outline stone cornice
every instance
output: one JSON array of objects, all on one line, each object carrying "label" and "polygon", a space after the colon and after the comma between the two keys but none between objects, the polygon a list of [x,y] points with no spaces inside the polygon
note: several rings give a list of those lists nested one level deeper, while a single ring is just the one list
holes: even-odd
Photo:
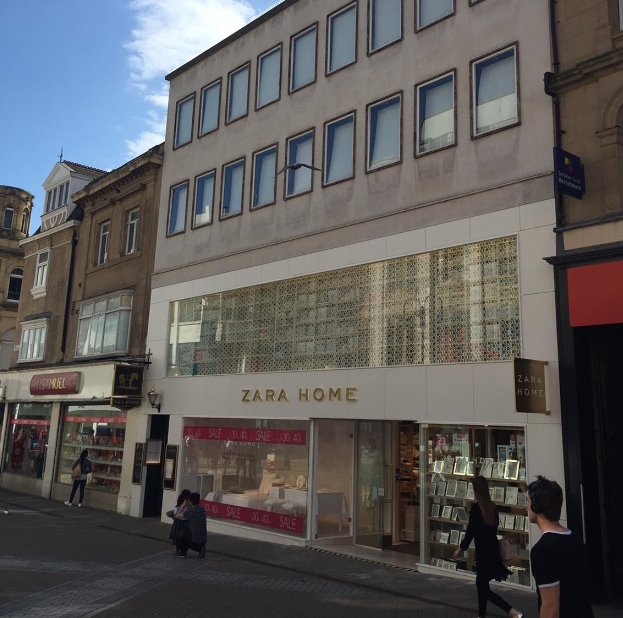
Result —
[{"label": "stone cornice", "polygon": [[578,87],[584,83],[592,81],[617,70],[623,70],[623,48],[619,48],[578,63],[574,68],[557,74],[552,78],[551,89],[560,94]]}]

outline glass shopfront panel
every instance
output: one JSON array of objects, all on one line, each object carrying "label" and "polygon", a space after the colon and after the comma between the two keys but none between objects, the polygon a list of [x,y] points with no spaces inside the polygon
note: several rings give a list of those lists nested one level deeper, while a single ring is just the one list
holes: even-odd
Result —
[{"label": "glass shopfront panel", "polygon": [[93,482],[89,485],[89,489],[104,491],[111,493],[119,493],[126,426],[126,414],[118,409],[105,405],[68,406],[64,409],[57,482],[71,484],[71,467],[84,449],[88,450],[88,456],[93,464]]},{"label": "glass shopfront panel", "polygon": [[525,432],[524,428],[436,426],[430,425],[423,428],[424,443],[426,447],[426,473],[422,475],[424,482],[423,493],[425,524],[423,562],[446,570],[475,572],[476,558],[473,544],[456,559],[451,556],[464,537],[474,496],[471,480],[476,474],[487,478],[491,496],[499,513],[498,539],[509,544],[514,557],[504,563],[512,572],[507,581],[530,586],[529,553],[529,523],[526,505],[526,451]]},{"label": "glass shopfront panel", "polygon": [[[304,536],[306,532],[307,512],[309,502],[307,489],[309,462],[309,422],[284,420],[227,419],[186,419],[183,431],[184,440],[181,464],[180,488],[199,492],[208,517],[248,526],[270,529],[297,536]],[[344,516],[339,507],[337,517]]]},{"label": "glass shopfront panel", "polygon": [[8,434],[3,467],[3,472],[35,478],[43,478],[45,467],[52,410],[52,403],[18,403],[11,406]]}]

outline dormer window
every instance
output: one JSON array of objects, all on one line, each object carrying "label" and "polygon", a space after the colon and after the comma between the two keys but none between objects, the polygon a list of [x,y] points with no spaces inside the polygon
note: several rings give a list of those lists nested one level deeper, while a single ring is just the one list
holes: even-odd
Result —
[{"label": "dormer window", "polygon": [[68,205],[69,191],[69,181],[68,181],[56,187],[55,187],[47,192],[45,211],[47,213],[64,206]]},{"label": "dormer window", "polygon": [[15,213],[13,206],[9,205],[5,208],[3,219],[3,223],[2,225],[3,229],[11,230],[13,226],[14,215],[14,211]]}]

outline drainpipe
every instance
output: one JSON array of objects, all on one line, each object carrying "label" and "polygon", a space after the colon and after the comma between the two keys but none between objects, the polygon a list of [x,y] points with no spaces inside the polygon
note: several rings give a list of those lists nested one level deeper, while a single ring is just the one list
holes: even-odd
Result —
[{"label": "drainpipe", "polygon": [[60,350],[62,354],[62,360],[65,361],[66,342],[69,316],[70,312],[74,267],[76,247],[78,238],[75,229],[73,232],[71,243],[71,253],[68,277],[64,316]]}]

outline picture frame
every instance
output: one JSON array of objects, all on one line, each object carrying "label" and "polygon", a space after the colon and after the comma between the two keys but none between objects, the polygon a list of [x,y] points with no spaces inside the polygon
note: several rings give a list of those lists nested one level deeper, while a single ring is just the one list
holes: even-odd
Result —
[{"label": "picture frame", "polygon": [[450,537],[449,542],[454,545],[458,545],[459,541],[459,530],[457,529],[453,529],[450,533]]},{"label": "picture frame", "polygon": [[446,489],[447,485],[447,482],[439,482],[437,485],[437,491],[436,495],[441,496],[445,496]]},{"label": "picture frame", "polygon": [[163,441],[160,439],[148,439],[147,442],[146,449],[145,464],[149,465],[162,464],[162,453]]},{"label": "picture frame", "polygon": [[526,507],[527,505],[527,500],[526,493],[519,491],[517,497],[517,505],[521,507]]},{"label": "picture frame", "polygon": [[495,486],[494,489],[494,496],[493,501],[497,503],[504,503],[504,494],[505,494],[503,486]]},{"label": "picture frame", "polygon": [[449,540],[449,533],[447,532],[443,532],[440,534],[439,543],[445,544],[448,544]]},{"label": "picture frame", "polygon": [[474,476],[475,472],[475,463],[472,459],[472,461],[468,461],[466,472],[467,477],[468,476]]},{"label": "picture frame", "polygon": [[518,488],[514,486],[507,486],[506,490],[504,503],[510,505],[517,505],[518,495]]},{"label": "picture frame", "polygon": [[436,529],[435,532],[435,541],[438,542],[440,541],[441,534],[441,530],[440,529]]},{"label": "picture frame", "polygon": [[459,545],[461,544],[465,537],[465,531],[460,531],[459,536]]},{"label": "picture frame", "polygon": [[515,525],[515,515],[511,515],[507,514],[505,517],[504,529],[509,530],[513,530]]},{"label": "picture frame", "polygon": [[438,483],[431,482],[430,484],[429,482],[428,495],[430,496],[434,496],[436,492],[437,484]]},{"label": "picture frame", "polygon": [[453,507],[451,518],[452,521],[458,521],[457,511],[457,507]]},{"label": "picture frame", "polygon": [[473,485],[470,481],[467,488],[466,499],[474,501],[473,500],[475,499],[474,488],[473,490]]},{"label": "picture frame", "polygon": [[439,561],[440,563],[440,559],[438,558],[431,558],[431,566],[438,567],[440,566]]},{"label": "picture frame", "polygon": [[504,480],[505,463],[500,461],[493,462],[492,473],[491,479]]},{"label": "picture frame", "polygon": [[439,518],[440,512],[440,505],[438,504],[433,504],[431,510],[431,517],[434,518]]},{"label": "picture frame", "polygon": [[132,484],[138,485],[142,485],[142,474],[145,456],[145,443],[135,443],[135,448],[132,472]]},{"label": "picture frame", "polygon": [[498,461],[504,462],[510,457],[511,449],[510,445],[498,445],[497,448],[497,457]]},{"label": "picture frame", "polygon": [[445,474],[453,474],[454,464],[454,458],[449,456],[448,455],[443,462],[442,473]]},{"label": "picture frame", "polygon": [[504,479],[511,480],[517,480],[519,475],[519,461],[517,460],[507,459],[505,463]]},{"label": "picture frame", "polygon": [[456,496],[457,486],[457,480],[450,480],[447,484],[446,493],[446,497],[454,497]]},{"label": "picture frame", "polygon": [[441,517],[443,519],[450,519],[452,514],[452,506],[448,505],[447,505],[443,507]]},{"label": "picture frame", "polygon": [[434,541],[435,539],[435,535],[436,531],[435,529],[431,529],[429,535],[429,539],[430,541]]},{"label": "picture frame", "polygon": [[519,467],[518,480],[521,481],[525,481],[526,479],[526,471],[525,467]]},{"label": "picture frame", "polygon": [[530,522],[529,517],[526,516],[524,522],[524,531],[528,533],[530,532]]},{"label": "picture frame", "polygon": [[466,497],[468,489],[468,485],[467,481],[459,480],[457,483],[456,491],[455,496],[458,499],[462,499]]},{"label": "picture frame", "polygon": [[492,474],[492,470],[494,462],[493,458],[485,458],[481,464],[480,475],[486,478],[491,478]]},{"label": "picture frame", "polygon": [[437,460],[436,462],[435,460],[433,467],[433,471],[437,473],[442,473],[443,465],[443,460]]},{"label": "picture frame", "polygon": [[466,475],[468,463],[468,457],[457,457],[455,461],[454,468],[454,474],[462,476]]},{"label": "picture frame", "polygon": [[455,562],[449,562],[448,570],[453,571],[457,571],[457,563]]},{"label": "picture frame", "polygon": [[518,515],[515,519],[515,524],[514,529],[517,531],[523,531],[524,529],[524,516]]},{"label": "picture frame", "polygon": [[469,520],[469,518],[466,507],[460,506],[455,508],[455,512],[457,517],[457,520],[462,523],[467,523]]},{"label": "picture frame", "polygon": [[163,487],[166,489],[175,490],[177,471],[177,466],[179,446],[177,445],[167,444],[165,450],[165,454],[163,476]]}]

